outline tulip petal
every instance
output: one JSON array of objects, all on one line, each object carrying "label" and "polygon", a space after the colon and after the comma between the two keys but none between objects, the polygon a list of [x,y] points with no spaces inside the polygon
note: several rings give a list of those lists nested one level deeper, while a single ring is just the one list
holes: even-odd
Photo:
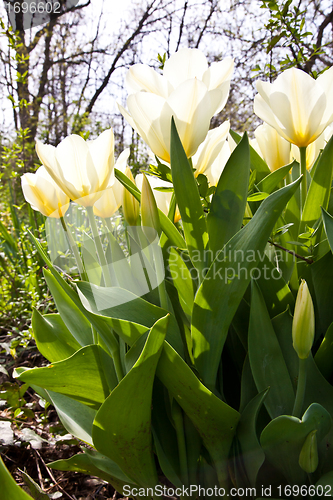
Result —
[{"label": "tulip petal", "polygon": [[187,156],[190,157],[195,153],[198,147],[205,138],[208,131],[211,118],[212,98],[205,85],[199,80],[195,78],[184,82],[175,89],[167,101],[172,109],[178,133]]},{"label": "tulip petal", "polygon": [[259,153],[263,158],[265,160],[271,171],[273,171],[281,167],[290,163],[290,142],[285,140],[275,129],[266,123],[258,127],[255,131],[255,135],[259,149]]},{"label": "tulip petal", "polygon": [[205,83],[209,91],[213,89],[217,88],[221,85],[226,81],[230,81],[233,72],[234,66],[234,61],[232,57],[227,57],[221,61],[213,64],[205,72],[202,79],[203,83]]},{"label": "tulip petal", "polygon": [[92,186],[92,191],[105,189],[113,172],[114,162],[114,135],[112,129],[107,129],[94,140],[90,141],[86,141],[94,164],[96,173],[90,181]]},{"label": "tulip petal", "polygon": [[130,94],[135,93],[139,91],[145,91],[153,93],[162,97],[167,98],[172,89],[166,78],[159,74],[153,69],[150,66],[142,64],[134,64],[129,70],[126,75],[126,85]]},{"label": "tulip petal", "polygon": [[205,55],[198,49],[194,49],[184,48],[172,55],[166,62],[163,70],[163,74],[170,83],[175,88],[184,82],[189,79],[197,78],[201,80],[203,75],[208,68],[208,64]]},{"label": "tulip petal", "polygon": [[192,158],[193,166],[196,170],[196,175],[203,174],[211,165],[215,160],[218,154],[220,153],[224,143],[228,135],[230,124],[228,120],[215,129],[209,131],[204,142],[200,145],[196,153]]},{"label": "tulip petal", "polygon": [[169,151],[170,139],[170,132],[172,111],[166,101],[162,97],[144,92],[139,92],[129,96],[127,102],[128,108],[140,134],[143,139],[157,156],[168,162],[170,161]]}]

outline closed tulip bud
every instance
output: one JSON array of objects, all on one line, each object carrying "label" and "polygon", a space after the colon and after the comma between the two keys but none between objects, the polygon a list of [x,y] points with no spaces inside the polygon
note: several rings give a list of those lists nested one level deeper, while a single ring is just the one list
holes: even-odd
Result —
[{"label": "closed tulip bud", "polygon": [[[123,196],[123,200],[122,204],[124,217],[129,226],[136,226],[139,216],[139,203],[130,192],[126,189],[124,189]],[[127,167],[125,171],[125,175],[134,183],[134,179],[129,167]]]},{"label": "closed tulip bud", "polygon": [[[151,243],[155,240],[156,236],[156,232],[160,234],[161,230],[157,204],[154,196],[153,191],[145,175],[143,175],[142,189],[141,194],[141,221],[144,232],[149,242]],[[154,229],[155,231],[152,231],[150,228]]]},{"label": "closed tulip bud", "polygon": [[299,456],[299,465],[305,472],[309,473],[313,473],[317,469],[318,465],[318,459],[317,440],[316,436],[317,430],[313,430],[315,431],[310,432],[307,437],[304,443]]},{"label": "closed tulip bud", "polygon": [[312,346],[314,338],[315,328],[314,308],[312,300],[306,281],[302,279],[297,295],[294,316],[292,326],[292,330],[293,346],[297,353],[300,359],[305,359],[309,356]]}]

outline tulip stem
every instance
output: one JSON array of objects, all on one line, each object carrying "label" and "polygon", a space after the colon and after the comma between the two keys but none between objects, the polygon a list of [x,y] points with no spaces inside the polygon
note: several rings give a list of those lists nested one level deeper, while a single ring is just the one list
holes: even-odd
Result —
[{"label": "tulip stem", "polygon": [[68,228],[63,216],[61,216],[60,219],[63,228],[69,245],[74,255],[75,259],[81,279],[85,280],[86,282],[87,278],[84,268],[78,249],[71,232],[69,228]]},{"label": "tulip stem", "polygon": [[307,178],[306,157],[306,147],[300,147],[300,162],[302,178],[301,189],[301,212],[303,212],[306,199],[307,195]]},{"label": "tulip stem", "polygon": [[297,388],[295,401],[293,410],[292,415],[300,418],[304,399],[306,384],[306,375],[307,369],[306,371],[307,358],[303,359],[299,358],[299,368]]},{"label": "tulip stem", "polygon": [[87,208],[87,212],[92,232],[97,253],[102,270],[103,275],[106,288],[112,286],[110,275],[106,258],[103,249],[100,237],[95,218],[93,211],[93,206],[89,206],[85,208]]}]

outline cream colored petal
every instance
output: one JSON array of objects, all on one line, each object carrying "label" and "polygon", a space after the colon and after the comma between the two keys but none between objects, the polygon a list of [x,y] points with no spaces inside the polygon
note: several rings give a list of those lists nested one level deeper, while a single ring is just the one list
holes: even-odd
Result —
[{"label": "cream colored petal", "polygon": [[206,170],[205,174],[208,178],[210,185],[217,185],[225,166],[230,157],[232,151],[230,145],[228,141],[225,141],[220,152],[210,167]]},{"label": "cream colored petal", "polygon": [[104,218],[108,218],[112,216],[116,212],[120,206],[121,202],[119,204],[114,194],[114,189],[115,188],[111,187],[104,190],[101,196],[94,204],[94,214],[100,217]]},{"label": "cream colored petal", "polygon": [[229,132],[230,124],[228,120],[215,129],[209,131],[203,143],[199,146],[198,150],[192,158],[193,167],[196,169],[196,175],[203,173],[209,168],[214,161],[221,150]]},{"label": "cream colored petal", "polygon": [[267,124],[265,124],[258,127],[255,132],[255,136],[257,140],[263,158],[269,167],[271,171],[273,171],[281,167],[290,163],[290,143],[280,136],[276,130]]},{"label": "cream colored petal", "polygon": [[95,167],[94,175],[90,177],[92,191],[100,190],[104,190],[108,184],[110,177],[113,172],[114,162],[114,135],[112,129],[107,129],[94,140],[90,141],[86,141]]},{"label": "cream colored petal", "polygon": [[170,145],[170,135],[172,111],[166,101],[162,97],[144,92],[138,92],[138,93],[130,95],[127,102],[128,108],[140,134],[143,139],[157,156],[168,162],[170,161],[170,155],[169,151]]},{"label": "cream colored petal", "polygon": [[163,70],[163,74],[170,83],[174,89],[185,81],[189,79],[197,78],[201,80],[208,67],[208,65],[205,55],[198,49],[194,49],[184,48],[172,55],[166,62]]},{"label": "cream colored petal", "polygon": [[199,145],[203,142],[208,132],[210,121],[212,116],[211,111],[213,106],[211,97],[206,87],[202,82],[195,78],[187,81],[180,85],[169,97],[168,102],[174,115],[177,129],[185,151],[189,158],[194,155]]},{"label": "cream colored petal", "polygon": [[129,94],[135,93],[139,91],[145,91],[153,93],[165,98],[166,99],[171,91],[173,90],[166,78],[159,74],[153,69],[147,65],[139,64],[134,64],[129,70],[126,75],[126,84]]},{"label": "cream colored petal", "polygon": [[33,209],[39,211],[46,216],[58,218],[64,215],[68,208],[69,204],[69,198],[63,193],[52,179],[47,173],[45,168],[42,165],[35,174],[29,173],[22,176],[21,181],[23,193],[26,199],[31,205]]},{"label": "cream colored petal", "polygon": [[82,137],[78,135],[71,135],[66,138],[57,146],[56,157],[58,164],[62,171],[67,184],[72,194],[72,199],[75,200],[78,198],[90,195],[94,181],[97,176],[97,172],[90,154],[88,146]]},{"label": "cream colored petal", "polygon": [[140,133],[133,119],[128,111],[119,103],[117,103],[118,108],[120,112],[133,129],[140,135]]},{"label": "cream colored petal", "polygon": [[[325,137],[325,133],[322,133],[316,140],[307,146],[306,151],[306,166],[309,171],[315,162],[321,150],[325,148],[326,142]],[[300,162],[300,152],[298,147],[292,144],[291,148],[291,152],[292,156],[296,161]]]},{"label": "cream colored petal", "polygon": [[37,140],[36,143],[36,151],[39,158],[42,163],[45,167],[47,171],[52,178],[60,187],[66,193],[66,183],[63,171],[60,168],[58,163],[56,159],[56,148],[50,145],[46,145]]},{"label": "cream colored petal", "polygon": [[209,91],[212,101],[212,107],[211,114],[212,116],[222,111],[222,110],[225,106],[229,96],[230,85],[230,81],[227,81],[223,83],[217,88]]},{"label": "cream colored petal", "polygon": [[286,139],[300,147],[306,146],[315,140],[324,131],[325,125],[321,123],[326,104],[326,99],[325,94],[316,96],[314,91],[303,96],[299,101],[293,100],[293,95],[287,95],[281,92],[273,92],[270,97],[271,108],[276,117],[276,121],[279,127],[279,131]]},{"label": "cream colored petal", "polygon": [[203,83],[205,83],[208,89],[211,90],[217,88],[221,85],[227,81],[231,79],[234,67],[234,61],[232,57],[227,57],[221,61],[213,64],[205,72],[202,79]]},{"label": "cream colored petal", "polygon": [[277,130],[279,130],[275,117],[270,107],[270,106],[261,94],[257,94],[254,99],[254,110],[255,114],[265,122],[276,129]]}]

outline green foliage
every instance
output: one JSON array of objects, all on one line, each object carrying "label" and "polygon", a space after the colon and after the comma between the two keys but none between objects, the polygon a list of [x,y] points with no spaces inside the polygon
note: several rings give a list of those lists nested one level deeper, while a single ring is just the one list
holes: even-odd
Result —
[{"label": "green foliage", "polygon": [[[161,239],[165,268],[165,280],[144,292],[138,287],[141,264],[150,278],[161,269],[162,256],[159,261],[137,226],[131,234],[127,229],[128,248],[124,250],[113,235],[104,241],[112,286],[103,287],[99,260],[93,260],[95,282],[76,281],[71,284],[64,280],[36,238],[35,245],[48,268],[43,272],[58,309],[58,314],[33,314],[34,335],[39,349],[50,362],[45,368],[16,368],[16,376],[42,393],[53,403],[65,428],[88,445],[80,455],[50,464],[55,468],[96,474],[124,493],[126,484],[131,488],[156,488],[162,475],[175,486],[195,485],[224,488],[228,496],[232,487],[256,487],[255,499],[261,497],[261,486],[272,486],[272,497],[278,498],[278,486],[331,484],[333,458],[332,311],[331,300],[333,292],[332,217],[329,211],[333,153],[330,141],[310,177],[303,211],[300,202],[299,164],[295,162],[273,173],[250,149],[247,137],[236,137],[238,144],[222,173],[209,205],[203,178],[196,179],[178,136],[177,127],[172,123],[171,171],[157,168],[161,176],[172,176],[175,200],[182,216],[182,223],[177,225],[160,211]],[[292,327],[295,299],[300,279],[306,279],[314,303],[316,332],[312,353],[301,363],[292,345]],[[140,203],[141,193],[125,175],[116,171],[117,178]],[[10,254],[17,252],[16,243],[2,228],[4,244]],[[123,271],[111,266],[124,262]],[[90,251],[94,253],[92,239],[88,239]],[[150,498],[155,495],[149,490],[143,497]],[[141,261],[135,258],[142,248]]]}]

